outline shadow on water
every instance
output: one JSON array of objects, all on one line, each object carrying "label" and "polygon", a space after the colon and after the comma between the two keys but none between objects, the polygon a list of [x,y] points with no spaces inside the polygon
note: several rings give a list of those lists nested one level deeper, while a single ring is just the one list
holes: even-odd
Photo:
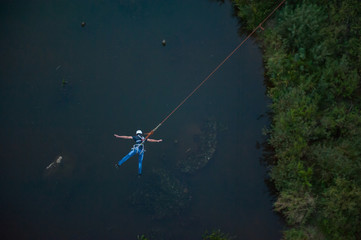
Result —
[{"label": "shadow on water", "polygon": [[[275,150],[271,144],[269,144],[268,139],[267,139],[262,142],[263,143],[258,143],[259,146],[262,150],[262,156],[260,159],[260,164],[264,166],[267,170],[268,169],[264,178],[264,182],[267,187],[268,192],[271,198],[272,203],[276,202],[279,192],[276,188],[274,182],[269,175],[271,169],[277,162],[277,158],[275,155]],[[278,217],[278,221],[282,223],[284,225],[286,225],[285,217],[280,213],[275,211],[275,213]],[[266,115],[271,116],[271,112]]]}]

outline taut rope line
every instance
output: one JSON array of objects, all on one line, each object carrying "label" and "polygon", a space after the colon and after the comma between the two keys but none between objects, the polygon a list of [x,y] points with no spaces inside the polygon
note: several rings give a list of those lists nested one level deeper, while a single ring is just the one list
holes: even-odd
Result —
[{"label": "taut rope line", "polygon": [[145,138],[145,140],[149,138],[169,117],[173,114],[191,97],[208,79],[226,62],[243,44],[260,28],[264,30],[262,26],[274,13],[280,7],[281,7],[286,0],[283,0],[260,24],[255,28],[253,30],[233,51],[209,74],[194,90],[177,105],[172,111],[172,112],[167,115],[153,130],[149,132]]}]

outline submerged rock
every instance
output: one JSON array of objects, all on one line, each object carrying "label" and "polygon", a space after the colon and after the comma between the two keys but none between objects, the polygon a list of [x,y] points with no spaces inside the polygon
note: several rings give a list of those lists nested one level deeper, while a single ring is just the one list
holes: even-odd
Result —
[{"label": "submerged rock", "polygon": [[185,159],[182,159],[178,161],[177,165],[181,172],[186,173],[193,173],[198,170],[206,166],[209,161],[213,156],[216,150],[217,140],[217,122],[212,120],[207,120],[201,129],[201,134],[193,136],[198,139],[198,145],[196,149],[188,148],[186,151],[186,155]]},{"label": "submerged rock", "polygon": [[164,170],[159,169],[157,170],[153,170],[151,175],[147,176],[147,177],[137,188],[130,198],[132,204],[144,211],[146,211],[151,214],[154,219],[161,219],[172,216],[180,214],[182,210],[188,206],[190,202],[191,198],[190,193],[188,188],[175,177]]}]

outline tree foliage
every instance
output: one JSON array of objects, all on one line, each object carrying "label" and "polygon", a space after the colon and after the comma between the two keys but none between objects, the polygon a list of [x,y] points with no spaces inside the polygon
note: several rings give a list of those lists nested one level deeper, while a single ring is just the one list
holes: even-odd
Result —
[{"label": "tree foliage", "polygon": [[207,230],[204,235],[203,233],[202,240],[230,240],[235,238],[229,236],[229,235],[224,233],[219,229],[215,230],[213,230],[210,234]]},{"label": "tree foliage", "polygon": [[[269,81],[268,94],[271,99],[272,123],[268,130],[270,143],[275,150],[274,155],[276,160],[270,171],[270,176],[279,192],[278,198],[274,204],[276,211],[282,212],[291,228],[284,231],[284,239],[361,239],[361,233],[361,114],[361,67],[361,1],[355,0],[311,0],[295,1],[289,0],[275,14],[274,18],[269,22],[264,31],[260,31],[258,36],[264,51],[264,63]],[[233,0],[244,29],[251,30],[260,23],[278,3],[258,0]]]}]

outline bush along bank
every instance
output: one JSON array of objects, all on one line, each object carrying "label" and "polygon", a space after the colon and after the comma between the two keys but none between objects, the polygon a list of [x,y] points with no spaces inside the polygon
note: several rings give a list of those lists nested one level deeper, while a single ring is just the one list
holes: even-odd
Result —
[{"label": "bush along bank", "polygon": [[[256,33],[262,47],[266,76],[270,83],[267,92],[271,99],[272,123],[267,132],[269,136],[269,143],[274,149],[274,162],[270,167],[269,176],[278,192],[274,207],[275,211],[281,212],[289,226],[283,233],[284,239],[361,239],[361,90],[360,85],[361,67],[361,2],[357,0],[332,0],[296,1],[288,0],[285,4],[266,25],[265,30]],[[241,20],[244,29],[250,30],[257,26],[279,2],[256,0],[233,0],[238,16]]]}]

